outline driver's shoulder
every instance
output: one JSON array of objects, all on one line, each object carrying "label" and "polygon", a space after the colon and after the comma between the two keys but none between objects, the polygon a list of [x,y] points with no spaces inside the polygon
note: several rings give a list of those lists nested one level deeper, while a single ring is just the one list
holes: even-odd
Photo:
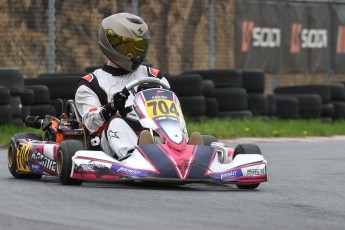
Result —
[{"label": "driver's shoulder", "polygon": [[134,73],[138,78],[147,77],[155,77],[160,79],[164,76],[160,70],[155,68],[143,65],[141,65]]}]

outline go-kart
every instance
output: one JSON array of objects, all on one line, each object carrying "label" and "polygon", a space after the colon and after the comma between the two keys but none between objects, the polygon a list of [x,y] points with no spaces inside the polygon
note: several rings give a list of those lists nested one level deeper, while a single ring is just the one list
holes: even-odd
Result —
[{"label": "go-kart", "polygon": [[[219,142],[215,137],[194,132],[188,137],[185,121],[178,98],[165,81],[155,78],[146,77],[131,82],[123,89],[124,93],[131,93],[135,95],[131,113],[127,114],[127,119],[135,120],[140,123],[143,129],[138,138],[138,145],[132,153],[123,159],[114,159],[99,148],[99,137],[89,133],[82,123],[73,100],[67,102],[65,113],[58,117],[48,115],[44,118],[30,117],[26,118],[26,126],[44,129],[45,135],[44,141],[39,133],[21,133],[14,136],[10,142],[8,152],[8,169],[15,178],[25,178],[38,179],[45,175],[58,176],[60,182],[64,185],[80,185],[84,181],[107,181],[116,182],[137,181],[164,182],[180,184],[193,183],[211,183],[234,184],[241,189],[255,189],[262,183],[267,181],[267,162],[262,155],[258,146],[254,144],[240,144],[233,148]],[[155,86],[143,88],[142,85]]]}]

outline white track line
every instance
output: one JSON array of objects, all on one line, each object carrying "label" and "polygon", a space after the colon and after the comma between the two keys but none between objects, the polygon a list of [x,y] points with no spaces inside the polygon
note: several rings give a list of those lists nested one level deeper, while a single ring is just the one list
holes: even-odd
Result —
[{"label": "white track line", "polygon": [[219,141],[221,142],[239,142],[243,143],[254,142],[318,142],[337,141],[345,141],[345,136],[333,136],[329,137],[278,137],[258,138],[241,138],[223,139]]}]

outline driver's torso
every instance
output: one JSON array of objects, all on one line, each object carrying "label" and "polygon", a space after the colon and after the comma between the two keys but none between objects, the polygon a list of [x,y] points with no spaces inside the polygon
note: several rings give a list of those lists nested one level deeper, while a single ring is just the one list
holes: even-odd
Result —
[{"label": "driver's torso", "polygon": [[[112,100],[112,95],[122,90],[126,85],[134,80],[144,77],[156,77],[161,78],[165,76],[158,70],[141,65],[135,72],[127,73],[120,75],[113,75],[109,69],[112,70],[109,67],[98,69],[91,74],[84,76],[82,81],[86,83],[97,80],[100,90],[93,90],[89,84],[79,84],[76,94],[75,99],[76,106],[78,111],[82,117],[83,122],[90,132],[94,132],[98,131],[103,126],[104,122],[99,113],[102,108],[101,107]],[[126,103],[126,106],[131,106],[133,103],[134,97],[131,93]],[[106,98],[106,103],[105,100],[105,96]]]}]

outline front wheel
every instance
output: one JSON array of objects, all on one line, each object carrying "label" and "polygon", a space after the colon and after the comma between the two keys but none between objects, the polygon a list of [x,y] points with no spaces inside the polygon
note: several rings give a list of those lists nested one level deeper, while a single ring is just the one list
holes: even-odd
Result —
[{"label": "front wheel", "polygon": [[245,184],[237,184],[236,186],[240,189],[255,189],[261,184],[259,183],[255,184],[247,184],[249,185]]},{"label": "front wheel", "polygon": [[82,180],[80,180],[74,179],[70,177],[73,161],[72,163],[72,158],[77,151],[85,149],[84,148],[83,143],[79,141],[75,140],[65,140],[60,144],[57,155],[57,172],[59,179],[60,183],[64,185],[80,185],[82,184]]},{"label": "front wheel", "polygon": [[40,134],[36,133],[19,133],[12,137],[12,138],[9,144],[8,151],[8,168],[13,177],[17,179],[41,179],[42,175],[40,174],[27,173],[23,174],[22,173],[18,173],[17,164],[17,140],[26,138],[27,139],[38,140],[42,140],[42,136]]},{"label": "front wheel", "polygon": [[[262,155],[261,152],[261,151],[257,145],[253,144],[240,144],[235,148],[234,153],[234,159],[237,155],[242,154],[258,154]],[[261,183],[257,183],[253,184],[236,184],[236,186],[240,189],[253,189],[257,188],[260,184]]]}]

